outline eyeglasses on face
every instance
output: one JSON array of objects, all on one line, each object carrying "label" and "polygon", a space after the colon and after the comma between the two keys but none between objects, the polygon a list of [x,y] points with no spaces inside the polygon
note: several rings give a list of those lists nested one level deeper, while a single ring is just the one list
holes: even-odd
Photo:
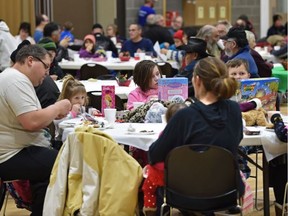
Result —
[{"label": "eyeglasses on face", "polygon": [[50,66],[43,62],[44,61],[39,58],[40,57],[33,56],[31,56],[35,59],[36,59],[42,63],[45,69],[46,70],[50,69]]},{"label": "eyeglasses on face", "polygon": [[137,31],[137,29],[130,29],[127,31],[132,32]]}]

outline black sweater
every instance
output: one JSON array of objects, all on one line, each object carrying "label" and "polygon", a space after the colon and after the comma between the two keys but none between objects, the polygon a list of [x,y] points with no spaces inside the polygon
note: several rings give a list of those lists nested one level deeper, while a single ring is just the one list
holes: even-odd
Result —
[{"label": "black sweater", "polygon": [[164,161],[169,151],[176,147],[188,144],[209,144],[223,147],[232,152],[235,157],[237,156],[238,146],[243,137],[243,133],[241,112],[239,106],[236,102],[229,100],[221,100],[210,105],[205,105],[199,101],[197,101],[187,108],[179,110],[168,123],[161,136],[149,147],[149,159],[151,164]]}]

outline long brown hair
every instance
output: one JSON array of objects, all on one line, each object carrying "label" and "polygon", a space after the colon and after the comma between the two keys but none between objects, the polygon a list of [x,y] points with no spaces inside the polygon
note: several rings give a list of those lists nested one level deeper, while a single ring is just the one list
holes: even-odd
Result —
[{"label": "long brown hair", "polygon": [[145,91],[149,90],[149,86],[151,78],[152,78],[153,70],[156,67],[154,66],[158,67],[158,69],[161,75],[161,72],[157,64],[154,62],[150,60],[144,60],[139,62],[138,62],[135,67],[133,73],[133,79],[135,83],[136,84],[140,87],[143,92],[147,92]]},{"label": "long brown hair", "polygon": [[71,98],[75,95],[79,93],[82,93],[86,95],[85,105],[89,104],[88,103],[88,99],[87,94],[85,87],[79,80],[75,79],[72,75],[68,74],[63,79],[63,81],[64,79],[61,93],[59,96],[58,100],[61,100],[66,99],[71,100]]},{"label": "long brown hair", "polygon": [[193,76],[199,76],[201,79],[206,90],[206,91],[211,92],[220,99],[227,99],[231,97],[235,94],[237,87],[237,81],[233,78],[229,78],[227,68],[225,64],[219,59],[215,57],[207,57],[202,59],[197,63],[195,67]]}]

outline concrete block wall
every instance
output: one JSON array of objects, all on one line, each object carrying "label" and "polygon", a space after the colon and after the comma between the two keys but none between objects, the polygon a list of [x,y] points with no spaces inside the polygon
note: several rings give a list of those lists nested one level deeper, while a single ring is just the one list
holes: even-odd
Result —
[{"label": "concrete block wall", "polygon": [[[138,11],[141,6],[142,5],[144,4],[144,0],[126,0],[126,36],[127,34],[128,28],[131,23],[137,23],[138,21]],[[155,8],[156,12],[162,14],[162,8],[163,4],[162,0],[158,0],[155,4],[154,10]],[[172,1],[176,1],[178,0],[174,0]]]},{"label": "concrete block wall", "polygon": [[231,24],[234,24],[239,16],[243,14],[247,15],[249,19],[252,23],[254,27],[256,34],[256,35],[260,35],[260,4],[261,4],[260,0],[231,0]]},{"label": "concrete block wall", "polygon": [[[261,1],[259,0],[231,0],[231,24],[235,23],[236,19],[242,14],[246,14],[252,22],[254,26],[257,35],[261,34],[260,33],[260,5]],[[144,0],[126,0],[126,36],[127,34],[127,30],[129,26],[129,24],[137,22],[137,19],[138,15],[137,15],[139,8],[144,2]],[[167,6],[166,4],[166,9],[167,11],[172,10],[178,11],[181,15],[182,13],[182,1],[180,0],[166,0]],[[156,13],[163,13],[163,0],[159,0],[155,3],[155,7]]]}]

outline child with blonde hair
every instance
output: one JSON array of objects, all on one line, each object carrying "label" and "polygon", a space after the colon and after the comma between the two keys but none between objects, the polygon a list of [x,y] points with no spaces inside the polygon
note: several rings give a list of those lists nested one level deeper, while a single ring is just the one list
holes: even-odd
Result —
[{"label": "child with blonde hair", "polygon": [[71,75],[69,74],[70,75],[66,75],[63,79],[63,84],[61,93],[59,96],[58,100],[68,99],[71,103],[72,107],[68,115],[64,118],[60,120],[54,120],[55,128],[55,139],[61,141],[62,139],[62,132],[63,132],[58,126],[61,121],[73,118],[75,118],[85,111],[85,107],[88,103],[88,99],[87,94],[85,87],[80,81],[76,79]]}]

